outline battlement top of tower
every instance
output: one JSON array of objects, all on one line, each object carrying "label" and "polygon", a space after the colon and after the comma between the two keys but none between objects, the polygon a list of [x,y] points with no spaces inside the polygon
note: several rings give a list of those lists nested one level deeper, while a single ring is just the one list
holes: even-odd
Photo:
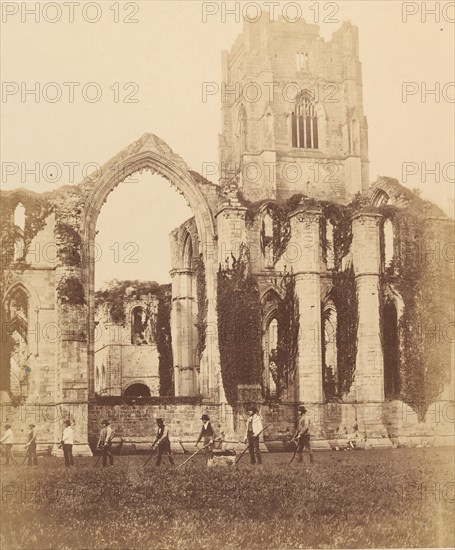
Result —
[{"label": "battlement top of tower", "polygon": [[358,27],[349,20],[342,21],[337,29],[332,34],[330,40],[326,41],[324,37],[320,34],[321,26],[314,23],[308,23],[303,17],[293,22],[281,15],[274,19],[271,19],[268,12],[264,11],[261,17],[258,21],[244,20],[242,33],[239,34],[232,45],[228,55],[233,54],[244,46],[246,41],[250,40],[253,36],[260,36],[279,37],[286,40],[295,40],[296,35],[327,43],[329,45],[333,42],[339,42],[348,33],[353,33],[356,40],[358,37]]}]

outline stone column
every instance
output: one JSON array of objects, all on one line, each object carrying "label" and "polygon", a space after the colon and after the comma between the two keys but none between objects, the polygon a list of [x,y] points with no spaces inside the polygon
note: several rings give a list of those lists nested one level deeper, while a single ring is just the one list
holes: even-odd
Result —
[{"label": "stone column", "polygon": [[171,328],[174,369],[175,393],[176,396],[189,396],[197,394],[197,372],[194,363],[194,347],[198,343],[194,341],[194,327],[192,285],[193,271],[188,269],[177,269],[171,271],[172,287]]},{"label": "stone column", "polygon": [[[236,196],[237,190],[236,186],[233,186],[221,207],[216,215],[218,238],[218,261],[217,270],[220,265],[225,266],[227,261],[228,265],[232,265],[232,257],[239,258],[241,248],[242,244],[247,244],[245,217],[247,209],[241,205]],[[219,379],[212,379],[208,381],[209,392],[213,394],[213,390],[217,393],[217,397],[221,403],[226,402],[221,372],[217,373],[212,372],[212,377],[215,373]],[[217,312],[217,315],[223,315],[223,312]]]},{"label": "stone column", "polygon": [[289,267],[293,270],[295,278],[295,290],[299,307],[299,329],[296,373],[295,377],[296,385],[296,401],[307,403],[321,403],[323,398],[322,379],[321,326],[321,316],[320,263],[319,222],[321,213],[319,210],[305,211],[301,210],[294,213],[291,218],[291,241],[288,247],[288,258],[295,257],[294,261],[289,260]]},{"label": "stone column", "polygon": [[352,244],[351,248],[357,288],[359,313],[358,340],[354,386],[354,397],[357,402],[382,402],[384,398],[384,387],[383,356],[380,335],[380,303],[379,296],[380,288],[379,284],[380,260],[379,225],[381,218],[380,214],[368,213],[359,213],[352,218]]}]

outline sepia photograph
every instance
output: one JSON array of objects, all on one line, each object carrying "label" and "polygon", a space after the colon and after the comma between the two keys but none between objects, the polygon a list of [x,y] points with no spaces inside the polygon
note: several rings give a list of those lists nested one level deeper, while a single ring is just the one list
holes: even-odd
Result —
[{"label": "sepia photograph", "polygon": [[0,546],[2,550],[263,550],[455,547],[455,1],[386,0],[218,1],[182,0],[0,1],[0,327]]}]

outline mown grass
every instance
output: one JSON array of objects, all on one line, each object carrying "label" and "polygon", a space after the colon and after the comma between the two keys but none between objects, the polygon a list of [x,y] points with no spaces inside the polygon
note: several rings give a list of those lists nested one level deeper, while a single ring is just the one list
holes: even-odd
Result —
[{"label": "mown grass", "polygon": [[[198,458],[178,470],[167,465],[158,469],[152,464],[142,469],[145,457],[120,457],[112,469],[93,468],[93,459],[76,459],[76,469],[64,469],[61,459],[41,458],[39,468],[2,468],[1,550],[18,549],[46,550],[117,549],[190,549],[278,548],[454,547],[455,541],[454,449],[449,448],[425,448],[348,452],[317,452],[315,465],[288,464],[291,454],[265,455],[263,469],[250,468],[246,457],[237,468],[204,468],[203,460]],[[182,456],[176,456],[177,463],[184,461]]]}]

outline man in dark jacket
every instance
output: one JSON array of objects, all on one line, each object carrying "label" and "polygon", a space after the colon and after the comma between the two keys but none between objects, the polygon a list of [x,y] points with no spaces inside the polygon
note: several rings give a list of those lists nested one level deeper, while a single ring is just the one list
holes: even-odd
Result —
[{"label": "man in dark jacket", "polygon": [[30,430],[28,434],[28,441],[25,446],[28,460],[28,466],[37,466],[37,456],[36,452],[37,446],[37,429],[34,423],[29,425]]},{"label": "man in dark jacket", "polygon": [[294,439],[297,444],[297,456],[298,462],[303,462],[303,453],[305,449],[309,453],[310,461],[313,465],[314,461],[314,457],[310,442],[310,436],[311,422],[310,418],[306,414],[307,410],[302,404],[298,408],[299,417],[298,426]]},{"label": "man in dark jacket", "polygon": [[114,433],[107,420],[103,420],[101,424],[102,428],[101,429],[98,443],[97,447],[102,450],[103,463],[103,467],[107,467],[107,460],[109,459],[110,466],[113,466],[114,461],[112,451],[112,444]]},{"label": "man in dark jacket", "polygon": [[207,414],[203,414],[201,418],[202,422],[203,422],[200,433],[195,446],[198,447],[199,441],[203,440],[205,451],[206,460],[207,466],[213,457],[212,451],[215,433],[210,422],[210,418]]},{"label": "man in dark jacket", "polygon": [[158,429],[155,441],[152,446],[153,450],[157,445],[158,449],[158,454],[156,462],[156,466],[160,466],[162,459],[163,455],[166,455],[171,465],[174,465],[174,460],[171,454],[171,450],[169,436],[169,429],[165,424],[163,418],[157,418],[156,421]]}]

